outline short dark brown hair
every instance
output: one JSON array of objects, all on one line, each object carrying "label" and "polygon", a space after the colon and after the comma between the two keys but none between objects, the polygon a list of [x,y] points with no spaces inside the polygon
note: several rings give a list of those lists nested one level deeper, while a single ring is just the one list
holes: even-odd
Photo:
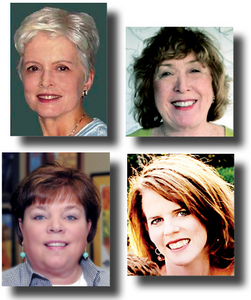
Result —
[{"label": "short dark brown hair", "polygon": [[[92,226],[88,235],[87,240],[88,243],[92,241],[96,233],[97,224],[101,209],[101,204],[99,192],[91,178],[82,172],[71,168],[64,167],[57,163],[50,164],[47,164],[38,168],[26,176],[18,185],[11,198],[11,207],[15,225],[20,244],[22,243],[23,237],[19,225],[19,219],[23,220],[25,209],[33,204],[37,202],[43,204],[52,202],[57,196],[61,196],[61,194],[70,195],[81,203],[85,209],[86,221],[91,221]],[[62,200],[66,198],[63,196]]]},{"label": "short dark brown hair", "polygon": [[153,86],[153,80],[155,72],[158,67],[163,60],[180,59],[185,58],[188,54],[193,53],[198,61],[210,69],[212,78],[212,87],[215,95],[215,99],[210,108],[207,117],[207,122],[217,120],[222,117],[229,102],[228,98],[229,86],[229,79],[225,72],[225,68],[223,63],[223,59],[219,51],[207,34],[199,30],[193,30],[189,28],[181,27],[162,27],[155,36],[145,40],[146,46],[139,57],[134,58],[132,74],[132,78],[134,82],[134,119],[144,128],[151,128],[161,126],[162,118],[157,109],[155,104]]}]

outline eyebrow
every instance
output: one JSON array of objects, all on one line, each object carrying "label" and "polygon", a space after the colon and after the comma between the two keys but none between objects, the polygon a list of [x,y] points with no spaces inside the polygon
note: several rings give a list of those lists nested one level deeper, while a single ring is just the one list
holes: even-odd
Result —
[{"label": "eyebrow", "polygon": [[[56,65],[54,64],[64,63],[73,64],[73,62],[68,60],[59,60],[52,63],[53,64]],[[32,61],[28,61],[24,62],[24,65],[29,64],[42,64],[37,61],[30,60]]]},{"label": "eyebrow", "polygon": [[48,210],[48,207],[44,205],[34,205],[34,206],[30,208],[32,209],[40,209],[45,211]]},{"label": "eyebrow", "polygon": [[76,209],[80,211],[81,210],[79,206],[75,205],[68,205],[70,206],[65,206],[67,207],[63,208],[64,211],[73,210],[71,209]]},{"label": "eyebrow", "polygon": [[[183,209],[185,209],[181,207],[179,208],[178,208],[172,211],[172,214],[177,212]],[[149,220],[149,221],[156,218],[160,217],[160,215],[155,215],[157,216],[150,217],[146,219]]]},{"label": "eyebrow", "polygon": [[[169,63],[162,63],[158,66],[160,67],[161,66],[165,66],[170,67],[175,66],[173,64]],[[190,61],[189,61],[185,64],[190,64],[195,63],[200,61],[196,60],[192,60]]]},{"label": "eyebrow", "polygon": [[[69,205],[65,207],[64,206],[63,211],[66,211],[74,209],[81,210],[79,206],[77,205]],[[45,211],[48,210],[49,206],[45,205],[36,205],[31,208],[33,209],[40,209]]]}]

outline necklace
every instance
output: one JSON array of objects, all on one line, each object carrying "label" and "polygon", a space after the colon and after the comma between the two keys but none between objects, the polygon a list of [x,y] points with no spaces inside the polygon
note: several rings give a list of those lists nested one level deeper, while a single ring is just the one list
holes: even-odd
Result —
[{"label": "necklace", "polygon": [[84,113],[81,117],[80,119],[76,124],[72,130],[69,136],[74,136],[77,131],[77,129],[79,126],[81,122],[85,116],[87,114]]}]

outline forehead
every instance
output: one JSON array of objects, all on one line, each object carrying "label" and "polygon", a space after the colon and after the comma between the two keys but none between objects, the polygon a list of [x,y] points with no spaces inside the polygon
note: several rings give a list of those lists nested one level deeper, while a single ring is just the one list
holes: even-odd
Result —
[{"label": "forehead", "polygon": [[[78,53],[77,48],[74,43],[72,43],[69,39],[62,35],[53,36],[49,33],[44,32],[40,32],[30,40],[25,46],[24,59],[32,57],[37,58],[43,58],[48,60],[53,59],[59,60],[63,58],[70,58],[76,60],[78,57]],[[45,57],[42,56],[45,55]]]},{"label": "forehead", "polygon": [[200,63],[194,53],[193,52],[181,58],[177,58],[167,59],[163,60],[160,64],[160,66],[165,66],[165,65],[169,66],[178,65],[182,64],[187,65],[195,63]]},{"label": "forehead", "polygon": [[142,197],[142,205],[143,211],[147,214],[152,212],[156,210],[168,209],[173,210],[180,208],[182,206],[178,203],[182,200],[179,200],[178,195],[171,193],[170,194],[167,199],[165,198],[156,192],[150,189],[143,189],[141,193]]}]

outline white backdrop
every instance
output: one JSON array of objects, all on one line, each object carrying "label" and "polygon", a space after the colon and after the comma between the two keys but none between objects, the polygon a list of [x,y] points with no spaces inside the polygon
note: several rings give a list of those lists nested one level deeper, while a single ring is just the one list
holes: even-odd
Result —
[{"label": "white backdrop", "polygon": [[[108,113],[109,139],[64,139],[28,138],[10,137],[10,54],[9,43],[10,5],[9,1],[2,0],[1,5],[1,95],[1,130],[1,152],[33,152],[37,151],[50,152],[111,152],[111,270],[112,288],[57,289],[33,288],[14,289],[6,287],[1,287],[1,299],[48,299],[101,299],[154,299],[171,298],[200,300],[204,299],[247,299],[251,293],[251,265],[249,252],[251,248],[250,232],[251,228],[251,219],[249,215],[251,208],[249,194],[251,161],[250,156],[251,130],[250,123],[251,102],[249,95],[251,65],[250,60],[251,47],[250,16],[248,1],[242,0],[237,1],[213,0],[206,2],[199,0],[160,1],[108,0]],[[165,277],[126,277],[126,209],[127,153],[177,153],[175,152],[194,153],[235,153],[236,178],[236,276],[223,278]],[[168,140],[156,138],[153,143],[147,139],[126,138],[126,27],[148,27],[170,26],[215,27],[234,27],[234,62],[235,138],[222,140],[215,138],[198,139],[194,138],[175,138]]]},{"label": "white backdrop", "polygon": [[[126,30],[126,99],[126,134],[130,134],[141,127],[133,118],[133,93],[134,95],[133,87],[133,83],[130,79],[131,75],[131,67],[134,61],[132,57],[138,57],[141,53],[145,46],[144,41],[147,38],[154,36],[158,31],[161,27],[127,27]],[[198,29],[208,34],[213,41],[214,41],[216,46],[219,50],[224,59],[224,64],[226,69],[226,73],[231,80],[229,92],[229,100],[230,104],[227,109],[223,117],[215,122],[217,124],[224,125],[228,127],[233,129],[233,59],[233,28],[229,27],[203,27],[193,28],[191,29]]]}]

